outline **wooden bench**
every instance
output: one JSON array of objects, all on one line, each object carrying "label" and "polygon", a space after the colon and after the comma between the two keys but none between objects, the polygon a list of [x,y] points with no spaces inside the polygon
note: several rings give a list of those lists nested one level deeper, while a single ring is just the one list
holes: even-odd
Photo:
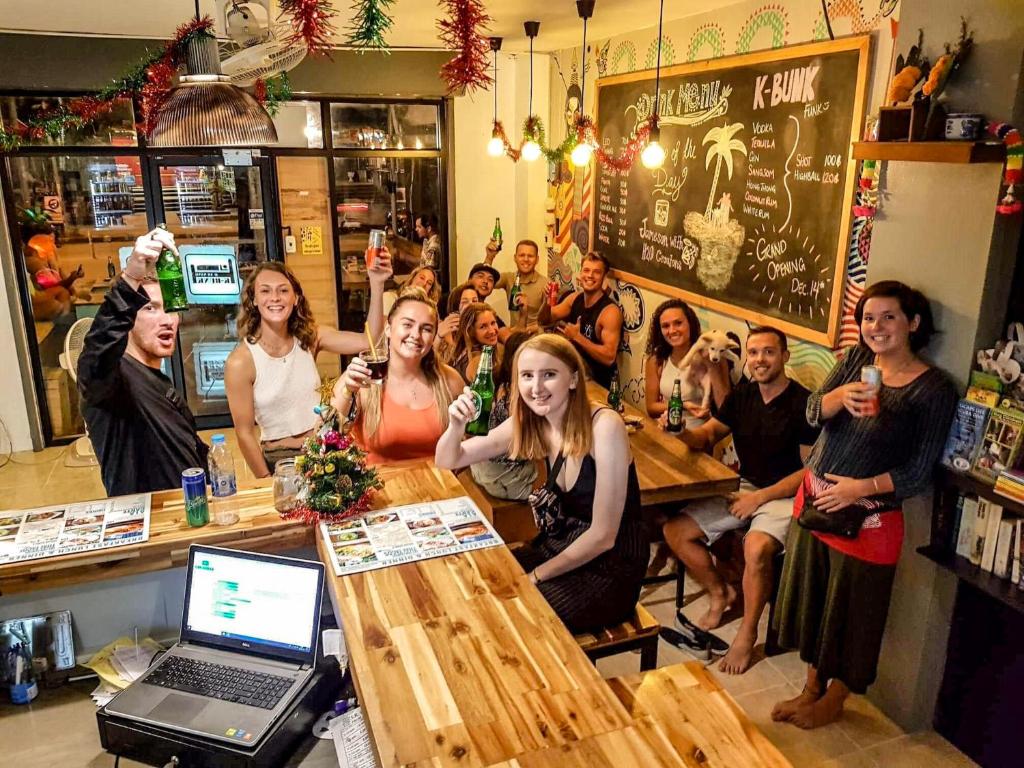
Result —
[{"label": "wooden bench", "polygon": [[493,514],[492,524],[505,543],[512,544],[532,540],[538,533],[530,506],[526,501],[516,501],[493,497],[475,482],[470,471],[467,467],[456,474],[460,483],[471,495],[476,494],[483,498],[490,504]]},{"label": "wooden bench", "polygon": [[657,663],[660,624],[641,604],[637,604],[634,614],[627,622],[607,628],[595,633],[580,634],[575,636],[576,642],[592,662],[604,657],[638,649],[640,650],[640,670],[644,671],[656,669]]}]

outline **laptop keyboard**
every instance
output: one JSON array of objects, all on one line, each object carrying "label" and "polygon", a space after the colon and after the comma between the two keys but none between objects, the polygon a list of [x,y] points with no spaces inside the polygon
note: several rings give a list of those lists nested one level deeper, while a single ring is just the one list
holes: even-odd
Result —
[{"label": "laptop keyboard", "polygon": [[244,669],[175,656],[171,656],[144,679],[144,683],[265,709],[273,709],[294,683],[291,678],[261,673]]}]

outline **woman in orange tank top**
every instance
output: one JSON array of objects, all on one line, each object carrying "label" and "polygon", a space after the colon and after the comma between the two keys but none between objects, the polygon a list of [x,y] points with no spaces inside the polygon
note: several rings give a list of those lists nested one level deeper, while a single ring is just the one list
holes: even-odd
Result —
[{"label": "woman in orange tank top", "polygon": [[436,444],[448,424],[448,408],[453,398],[465,385],[456,370],[440,362],[432,346],[439,325],[436,306],[421,290],[409,289],[398,299],[389,312],[385,329],[389,354],[388,370],[383,384],[370,383],[370,369],[362,358],[354,358],[335,386],[332,404],[343,414],[349,414],[355,401],[354,439],[368,454],[368,464],[383,464],[406,459],[433,458]]}]

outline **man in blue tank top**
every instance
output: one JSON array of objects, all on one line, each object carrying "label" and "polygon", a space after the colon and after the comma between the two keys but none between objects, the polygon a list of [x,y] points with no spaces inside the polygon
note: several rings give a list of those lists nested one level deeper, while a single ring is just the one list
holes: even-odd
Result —
[{"label": "man in blue tank top", "polygon": [[549,306],[546,302],[541,305],[538,321],[541,326],[556,325],[558,331],[574,344],[588,365],[593,379],[606,388],[610,387],[621,337],[623,318],[621,310],[610,297],[605,288],[605,280],[610,270],[610,264],[607,258],[593,250],[584,257],[578,277],[581,290],[574,292],[554,307]]}]

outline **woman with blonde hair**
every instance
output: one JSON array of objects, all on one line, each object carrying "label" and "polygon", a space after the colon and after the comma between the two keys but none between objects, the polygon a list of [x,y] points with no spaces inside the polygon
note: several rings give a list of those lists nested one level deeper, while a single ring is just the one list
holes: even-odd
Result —
[{"label": "woman with blonde hair", "polygon": [[368,454],[368,463],[373,464],[432,456],[438,439],[449,423],[448,410],[454,393],[464,385],[457,372],[439,360],[433,346],[438,324],[437,307],[424,292],[416,288],[404,290],[389,313],[384,331],[389,352],[388,370],[382,383],[370,382],[371,369],[360,357],[354,358],[335,385],[332,404],[340,414],[353,416],[353,438]]},{"label": "woman with blonde hair", "polygon": [[[277,461],[297,455],[317,423],[313,408],[320,403],[321,378],[316,365],[316,355],[322,351],[340,355],[352,355],[368,348],[364,335],[317,325],[299,281],[285,263],[269,261],[259,265],[246,279],[242,295],[242,308],[238,323],[241,342],[229,356],[225,368],[225,385],[229,407],[242,455],[255,477],[268,477]],[[391,257],[385,247],[368,273],[370,285],[370,306],[368,316],[371,333],[378,337],[383,327],[382,297],[384,284],[391,275]]]},{"label": "woman with blonde hair", "polygon": [[456,469],[505,454],[512,459],[535,460],[543,458],[548,466],[548,483],[530,497],[540,532],[531,543],[515,551],[516,558],[568,628],[575,634],[625,621],[634,611],[649,558],[649,546],[641,520],[640,493],[624,423],[612,409],[591,406],[586,391],[586,371],[582,358],[570,342],[555,334],[541,334],[522,343],[513,360],[510,418],[484,436],[463,440],[465,425],[475,417],[474,402],[468,388],[450,405],[448,426],[437,444],[434,463],[443,468]]},{"label": "woman with blonde hair", "polygon": [[384,294],[383,313],[386,314],[390,311],[398,297],[406,290],[412,288],[419,288],[424,291],[428,299],[436,304],[440,301],[441,293],[441,286],[436,273],[430,266],[418,266],[410,272],[404,283],[392,291],[388,291]]}]

